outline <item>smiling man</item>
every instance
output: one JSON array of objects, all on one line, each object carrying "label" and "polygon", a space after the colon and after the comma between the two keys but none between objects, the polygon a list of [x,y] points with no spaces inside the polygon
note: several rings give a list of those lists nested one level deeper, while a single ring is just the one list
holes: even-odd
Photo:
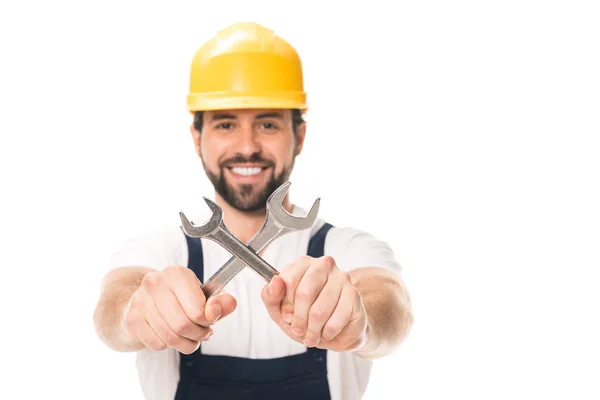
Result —
[{"label": "smiling man", "polygon": [[[409,297],[393,253],[386,243],[359,229],[334,226],[319,218],[311,229],[290,233],[270,244],[260,255],[281,272],[268,284],[250,268],[245,268],[218,294],[206,299],[200,286],[232,256],[213,241],[188,238],[177,226],[143,234],[124,243],[111,260],[111,268],[103,280],[94,320],[99,337],[114,351],[137,351],[137,366],[142,389],[147,399],[318,399],[349,400],[360,399],[366,390],[372,361],[393,352],[407,336],[413,320]],[[239,23],[222,30],[197,51],[192,62],[188,108],[193,117],[190,130],[196,152],[215,191],[215,202],[223,209],[225,226],[245,244],[264,226],[268,196],[290,178],[296,157],[301,154],[307,128],[303,116],[307,109],[300,58],[293,48],[269,29],[254,23]],[[293,204],[288,194],[282,204],[288,212],[303,217],[307,211]],[[201,223],[207,216],[197,218]]]},{"label": "smiling man", "polygon": [[214,186],[217,193],[226,203],[240,210],[251,211],[264,210],[266,201],[271,193],[288,180],[291,174],[295,158],[301,150],[305,132],[300,110],[241,110],[197,112],[191,130],[196,148],[208,177]]}]

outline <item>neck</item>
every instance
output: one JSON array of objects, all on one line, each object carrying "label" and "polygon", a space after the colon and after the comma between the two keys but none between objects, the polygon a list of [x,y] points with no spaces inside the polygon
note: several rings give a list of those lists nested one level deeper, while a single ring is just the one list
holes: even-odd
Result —
[{"label": "neck", "polygon": [[[215,202],[223,209],[223,219],[226,227],[235,237],[245,244],[249,242],[252,237],[263,227],[266,217],[266,209],[262,209],[250,212],[246,211],[241,211],[233,207],[229,204],[217,193],[215,193]],[[289,193],[284,199],[282,204],[285,210],[291,213],[294,205],[290,202]]]}]

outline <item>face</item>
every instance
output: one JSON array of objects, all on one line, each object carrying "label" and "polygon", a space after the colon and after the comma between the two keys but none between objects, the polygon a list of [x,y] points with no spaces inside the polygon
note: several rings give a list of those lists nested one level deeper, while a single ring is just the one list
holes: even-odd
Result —
[{"label": "face", "polygon": [[197,152],[201,159],[206,173],[219,195],[234,208],[244,211],[253,211],[263,209],[269,196],[282,184],[288,180],[292,171],[295,158],[301,151],[305,134],[305,124],[301,124],[294,134],[291,110],[234,110],[208,111],[204,113],[202,131],[198,133],[192,126],[191,130]]}]

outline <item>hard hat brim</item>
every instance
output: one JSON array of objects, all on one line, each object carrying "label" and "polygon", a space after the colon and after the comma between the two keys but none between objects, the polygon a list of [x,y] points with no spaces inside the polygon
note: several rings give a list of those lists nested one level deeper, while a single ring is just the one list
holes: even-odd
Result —
[{"label": "hard hat brim", "polygon": [[191,94],[187,96],[187,108],[189,112],[235,109],[300,109],[303,113],[307,111],[308,107],[306,102],[304,93],[298,93],[292,96],[288,92],[286,95],[280,97],[271,95],[259,96],[244,96],[246,95],[235,96],[219,94],[214,94],[214,96],[207,96],[207,94],[197,95]]}]

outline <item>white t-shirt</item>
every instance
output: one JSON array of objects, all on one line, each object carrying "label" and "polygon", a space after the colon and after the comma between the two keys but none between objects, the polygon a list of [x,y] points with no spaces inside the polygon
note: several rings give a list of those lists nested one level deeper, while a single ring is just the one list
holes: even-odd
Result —
[{"label": "white t-shirt", "polygon": [[[257,359],[274,358],[298,354],[306,351],[306,347],[289,338],[270,318],[260,297],[261,291],[267,282],[247,266],[227,284],[224,290],[237,298],[237,307],[234,312],[213,326],[214,334],[209,341],[202,343],[202,354],[222,355]],[[130,266],[145,266],[160,270],[171,264],[188,266],[188,251],[185,237],[178,224],[130,239],[112,256],[111,267]],[[388,245],[365,232],[351,228],[334,227],[328,233],[325,243],[325,254],[332,256],[340,269],[347,271],[362,267],[382,267],[400,273],[401,268]],[[136,364],[143,393],[148,400],[170,400],[174,398],[179,378],[179,353],[171,348],[157,352],[145,348],[137,353]],[[371,362],[348,352],[327,351],[328,379],[332,400],[358,400],[364,395],[369,379]],[[286,234],[269,245],[262,258],[277,269],[281,269],[306,253],[309,240],[326,222],[319,218],[311,229]],[[202,239],[204,263],[204,281],[213,275],[232,255],[214,241]],[[208,220],[209,214],[192,219],[197,225]],[[305,210],[295,206],[293,214],[301,216],[307,215]]]}]

